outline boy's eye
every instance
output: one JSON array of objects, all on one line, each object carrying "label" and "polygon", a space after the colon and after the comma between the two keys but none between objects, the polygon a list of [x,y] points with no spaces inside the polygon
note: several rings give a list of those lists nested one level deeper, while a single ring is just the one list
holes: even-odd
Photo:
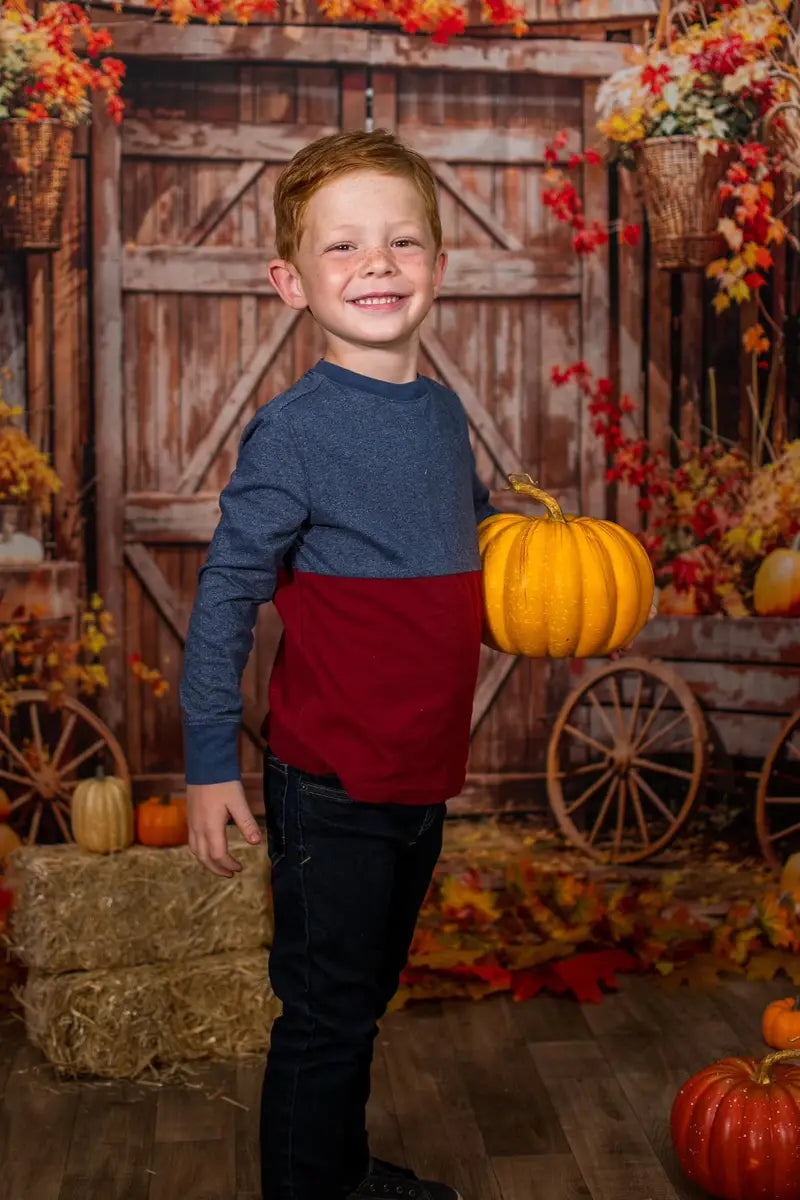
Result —
[{"label": "boy's eye", "polygon": [[418,245],[415,239],[409,238],[401,238],[399,239],[395,239],[394,245],[407,246]]},{"label": "boy's eye", "polygon": [[353,243],[342,242],[333,245],[328,248],[331,250],[348,250],[353,248]]}]

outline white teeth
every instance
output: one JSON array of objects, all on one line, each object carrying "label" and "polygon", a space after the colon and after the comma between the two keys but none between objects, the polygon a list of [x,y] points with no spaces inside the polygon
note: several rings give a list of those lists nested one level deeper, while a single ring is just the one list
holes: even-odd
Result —
[{"label": "white teeth", "polygon": [[401,298],[398,296],[387,296],[385,297],[372,297],[354,300],[354,303],[360,306],[382,306],[396,302]]}]

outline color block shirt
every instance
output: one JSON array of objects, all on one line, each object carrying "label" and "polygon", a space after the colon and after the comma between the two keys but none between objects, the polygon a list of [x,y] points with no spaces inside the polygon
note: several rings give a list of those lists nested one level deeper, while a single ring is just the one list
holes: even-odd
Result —
[{"label": "color block shirt", "polygon": [[201,571],[186,644],[181,686],[188,784],[238,780],[237,736],[241,717],[240,679],[251,649],[258,606],[273,599],[285,627],[269,683],[269,712],[262,731],[278,758],[313,774],[336,774],[355,801],[419,804],[440,802],[459,793],[464,782],[483,621],[483,595],[476,525],[495,510],[477,476],[464,410],[456,394],[424,376],[404,385],[379,381],[321,361],[292,387],[259,410],[243,432],[235,471],[220,497],[221,516]]}]

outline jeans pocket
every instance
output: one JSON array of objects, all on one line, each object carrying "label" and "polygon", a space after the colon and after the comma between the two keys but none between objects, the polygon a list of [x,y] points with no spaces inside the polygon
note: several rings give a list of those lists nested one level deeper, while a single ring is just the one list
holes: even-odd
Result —
[{"label": "jeans pocket", "polygon": [[288,786],[288,772],[279,765],[268,762],[267,767],[268,776],[265,791],[265,816],[267,828],[268,855],[273,869],[284,858],[286,851],[286,802]]},{"label": "jeans pocket", "polygon": [[338,803],[351,805],[356,803],[353,799],[343,788],[332,785],[324,784],[308,778],[302,778],[299,785],[300,795],[313,797]]}]

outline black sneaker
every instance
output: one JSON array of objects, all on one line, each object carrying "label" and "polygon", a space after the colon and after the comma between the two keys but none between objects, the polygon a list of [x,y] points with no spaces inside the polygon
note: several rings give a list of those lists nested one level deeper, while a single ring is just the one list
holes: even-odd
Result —
[{"label": "black sneaker", "polygon": [[418,1179],[414,1172],[377,1159],[372,1159],[369,1174],[346,1200],[375,1200],[379,1198],[386,1200],[463,1200],[461,1194],[454,1189],[441,1183]]}]

